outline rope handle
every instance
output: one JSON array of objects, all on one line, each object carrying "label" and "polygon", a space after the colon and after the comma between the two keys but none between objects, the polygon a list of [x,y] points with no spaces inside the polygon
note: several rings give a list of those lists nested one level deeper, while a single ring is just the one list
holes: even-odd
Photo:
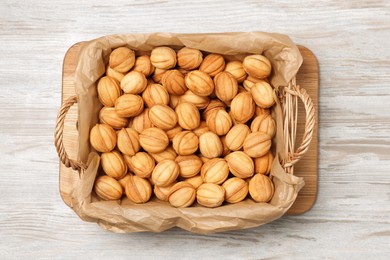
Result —
[{"label": "rope handle", "polygon": [[78,171],[86,169],[86,166],[81,162],[76,161],[72,159],[70,159],[65,149],[63,141],[63,135],[65,118],[70,108],[76,103],[77,103],[77,96],[73,96],[71,97],[70,97],[62,104],[58,113],[56,122],[54,139],[55,137],[55,146],[59,157],[61,161],[67,168],[71,167],[73,170],[77,170]]},{"label": "rope handle", "polygon": [[286,87],[284,89],[285,93],[287,93],[296,98],[298,97],[303,103],[305,110],[306,114],[305,123],[305,128],[301,144],[295,151],[294,148],[295,138],[296,132],[297,114],[297,106],[296,102],[292,105],[295,109],[291,107],[285,109],[291,109],[296,114],[291,115],[291,118],[289,118],[290,123],[290,127],[286,126],[288,135],[287,138],[290,142],[290,151],[285,159],[284,168],[289,169],[292,174],[293,167],[303,156],[308,150],[313,136],[313,132],[315,124],[315,111],[313,102],[306,90],[301,88],[297,85],[295,85],[295,81],[294,79],[292,86]]}]

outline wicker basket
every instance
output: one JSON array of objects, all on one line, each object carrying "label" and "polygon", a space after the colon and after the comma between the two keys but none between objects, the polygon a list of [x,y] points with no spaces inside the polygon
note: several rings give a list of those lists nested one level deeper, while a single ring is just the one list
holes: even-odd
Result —
[{"label": "wicker basket", "polygon": [[[313,103],[306,91],[298,86],[294,77],[287,86],[276,90],[276,94],[282,107],[283,135],[284,155],[280,163],[286,173],[290,174],[294,174],[294,166],[304,155],[308,149],[312,138],[315,121],[314,117],[315,113]],[[69,158],[64,146],[63,141],[64,123],[66,115],[72,105],[78,102],[77,96],[71,97],[62,104],[58,114],[55,130],[55,145],[61,161],[64,165],[78,171],[81,175],[87,169],[88,165],[79,161]],[[305,109],[306,119],[303,139],[298,147],[295,146],[296,140],[298,109],[298,101],[302,101]],[[100,223],[108,229],[116,231],[143,231],[142,229],[122,228],[124,224],[120,222],[120,228],[115,229],[116,223],[108,223],[107,220],[100,221]],[[196,228],[192,229],[184,228],[195,232],[205,233],[210,231]],[[238,228],[231,228],[227,227],[226,229],[222,228],[217,229],[214,231],[229,230]],[[152,230],[158,232],[167,228],[159,230]],[[176,227],[181,225],[172,225]],[[77,213],[83,218],[81,214]],[[251,225],[245,226],[250,227]]]}]

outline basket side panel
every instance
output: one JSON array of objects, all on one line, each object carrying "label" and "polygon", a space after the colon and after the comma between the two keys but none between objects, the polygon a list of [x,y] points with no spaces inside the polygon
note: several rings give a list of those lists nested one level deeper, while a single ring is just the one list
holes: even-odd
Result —
[{"label": "basket side panel", "polygon": [[[293,215],[302,214],[311,209],[315,202],[317,196],[318,176],[318,107],[319,75],[317,59],[311,51],[305,47],[299,45],[299,49],[303,57],[303,63],[296,77],[297,83],[300,87],[305,89],[310,96],[314,104],[315,110],[315,127],[312,140],[308,151],[298,163],[294,167],[294,175],[305,178],[305,186],[301,189],[295,202],[286,214]],[[299,102],[298,110],[299,109],[296,141],[297,145],[301,142],[304,131],[305,123],[305,110],[302,102]]]}]

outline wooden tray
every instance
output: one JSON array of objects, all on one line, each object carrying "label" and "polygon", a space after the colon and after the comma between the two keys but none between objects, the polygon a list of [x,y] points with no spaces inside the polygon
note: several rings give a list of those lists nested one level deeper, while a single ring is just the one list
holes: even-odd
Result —
[{"label": "wooden tray", "polygon": [[[309,150],[301,160],[295,165],[294,174],[304,178],[306,184],[300,192],[297,199],[294,204],[286,214],[293,215],[301,214],[309,210],[314,204],[317,196],[318,160],[318,64],[316,58],[310,50],[302,46],[298,46],[303,58],[303,64],[298,73],[297,78],[297,83],[308,92],[314,103],[316,124],[313,136]],[[67,52],[64,58],[63,67],[62,94],[62,102],[75,94],[74,77],[74,73],[77,63],[78,52],[82,42],[72,46]],[[63,135],[63,142],[70,158],[77,158],[78,150],[78,133],[76,128],[77,120],[77,103],[69,111],[66,117]],[[63,200],[68,206],[72,207],[71,202],[71,190],[72,184],[78,177],[78,172],[66,167],[60,162],[59,179],[60,193]],[[303,105],[300,102],[298,121],[297,143],[301,141],[305,122],[305,118]]]}]

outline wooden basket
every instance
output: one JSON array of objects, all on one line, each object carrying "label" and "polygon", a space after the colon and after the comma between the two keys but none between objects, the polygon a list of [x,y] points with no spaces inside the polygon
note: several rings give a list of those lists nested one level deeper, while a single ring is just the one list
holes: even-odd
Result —
[{"label": "wooden basket", "polygon": [[[286,88],[279,92],[279,97],[283,105],[284,115],[284,131],[285,155],[285,159],[282,164],[286,172],[293,174],[295,165],[301,160],[303,156],[309,149],[316,125],[316,111],[312,100],[306,91],[297,85],[295,77]],[[64,133],[65,132],[65,119],[69,111],[73,104],[77,103],[77,96],[71,96],[62,102],[62,104],[58,114],[55,131],[55,145],[60,159],[64,166],[79,172],[88,167],[80,162],[69,158],[68,154],[65,149]],[[315,158],[314,164],[315,173],[312,173],[314,184],[309,186],[312,190],[307,198],[311,201],[302,203],[303,206],[295,211],[293,210],[289,213],[298,214],[310,209],[314,202],[316,195],[316,185],[317,177],[316,173],[317,151],[317,136],[315,133],[315,148],[314,146]],[[300,145],[295,150],[295,140],[302,121],[300,121],[302,114],[305,114],[302,141]],[[315,89],[315,98],[317,98],[316,93],[318,93],[318,77],[317,64],[315,64],[315,87],[311,81],[310,89]],[[301,53],[303,52],[304,64],[308,56],[316,61],[311,52],[304,47],[300,47]],[[69,64],[77,62],[77,49],[74,56],[68,61],[65,57],[64,64],[64,72]],[[298,111],[298,107],[303,105],[304,111]],[[74,48],[78,48],[80,44],[72,47],[68,54]],[[64,197],[64,193],[61,192],[65,202],[69,205]],[[69,93],[63,92],[65,98]],[[299,105],[299,100],[303,102]],[[77,116],[73,122],[77,121]],[[65,81],[65,72],[64,74],[64,83]],[[304,82],[305,88],[307,82]],[[74,115],[71,117],[74,119]]]}]

